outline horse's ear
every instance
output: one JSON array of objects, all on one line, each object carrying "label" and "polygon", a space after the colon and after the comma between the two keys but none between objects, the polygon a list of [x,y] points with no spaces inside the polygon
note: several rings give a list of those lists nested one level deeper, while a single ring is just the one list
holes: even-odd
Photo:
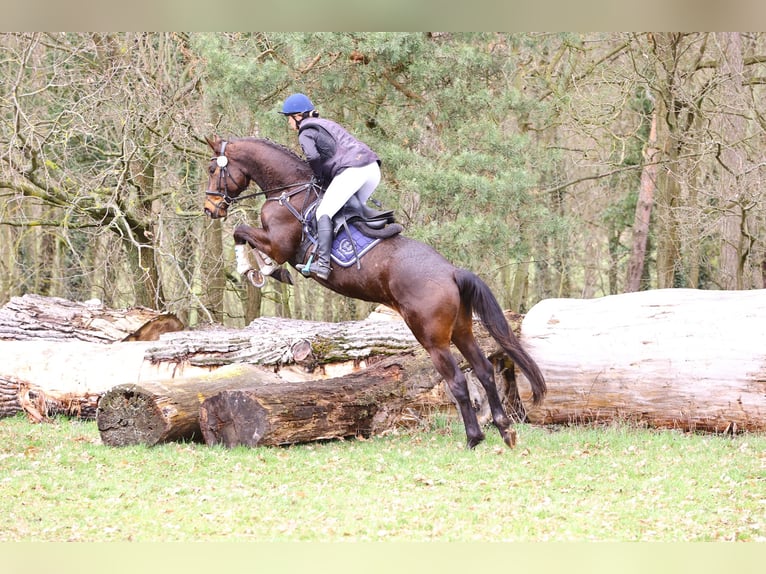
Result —
[{"label": "horse's ear", "polygon": [[214,153],[218,154],[221,146],[222,139],[217,135],[212,138],[206,136],[205,138],[209,146],[210,146]]}]

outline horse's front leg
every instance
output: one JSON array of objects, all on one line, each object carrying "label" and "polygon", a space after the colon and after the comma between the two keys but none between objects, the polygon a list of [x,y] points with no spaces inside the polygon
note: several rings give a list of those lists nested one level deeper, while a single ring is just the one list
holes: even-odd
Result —
[{"label": "horse's front leg", "polygon": [[270,238],[266,230],[245,224],[240,224],[234,229],[233,236],[235,241],[235,245],[242,245],[247,244],[281,263],[285,261],[278,261],[278,259],[272,251],[272,246]]},{"label": "horse's front leg", "polygon": [[[288,270],[277,267],[286,261],[286,256],[273,248],[269,235],[264,229],[243,224],[236,227],[234,231],[235,249],[237,260],[237,271],[241,274],[248,277],[256,287],[262,287],[265,282],[264,276],[270,276],[279,281],[289,284],[293,284],[292,278]],[[245,245],[250,245],[255,251],[255,265],[251,262],[245,250]]]}]

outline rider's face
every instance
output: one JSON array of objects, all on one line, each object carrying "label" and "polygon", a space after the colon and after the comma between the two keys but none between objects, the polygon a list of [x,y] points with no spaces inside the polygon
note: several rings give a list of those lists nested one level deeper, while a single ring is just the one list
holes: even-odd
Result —
[{"label": "rider's face", "polygon": [[299,130],[298,129],[298,125],[299,117],[301,117],[297,114],[293,114],[288,116],[288,124],[291,129],[295,131]]}]

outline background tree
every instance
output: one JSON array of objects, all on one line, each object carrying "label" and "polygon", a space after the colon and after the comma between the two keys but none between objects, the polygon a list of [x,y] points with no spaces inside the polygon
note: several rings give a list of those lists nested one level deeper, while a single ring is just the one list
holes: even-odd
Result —
[{"label": "background tree", "polygon": [[[168,306],[171,286],[164,284],[161,269],[166,254],[163,241],[169,226],[184,227],[184,197],[176,191],[189,170],[197,170],[193,154],[171,168],[164,162],[167,153],[189,151],[191,142],[187,103],[200,83],[178,37],[148,34],[12,34],[3,36],[4,77],[12,79],[3,100],[3,166],[0,185],[10,193],[3,221],[37,233],[23,241],[12,260],[32,272],[16,274],[19,290],[81,298],[96,295],[111,305],[127,298],[135,304],[156,307]],[[175,260],[176,272],[183,272]]]},{"label": "background tree", "polygon": [[[241,326],[261,313],[329,320],[360,318],[370,312],[371,304],[344,299],[298,276],[292,288],[269,281],[261,291],[251,288],[234,271],[231,231],[241,221],[255,222],[261,200],[238,203],[226,221],[210,221],[201,213],[208,135],[267,137],[300,150],[278,109],[287,95],[298,90],[310,95],[324,117],[336,119],[373,147],[383,157],[383,181],[375,197],[396,212],[408,235],[429,243],[458,265],[474,270],[489,282],[505,307],[523,311],[545,297],[594,297],[626,290],[675,286],[707,288],[762,288],[766,271],[763,188],[765,35],[758,33],[537,34],[453,33],[226,33],[22,34],[0,34],[0,303],[25,291],[81,299],[97,297],[113,307],[143,305],[175,311],[189,326],[209,322]],[[648,188],[652,193],[650,219],[646,205]]]}]

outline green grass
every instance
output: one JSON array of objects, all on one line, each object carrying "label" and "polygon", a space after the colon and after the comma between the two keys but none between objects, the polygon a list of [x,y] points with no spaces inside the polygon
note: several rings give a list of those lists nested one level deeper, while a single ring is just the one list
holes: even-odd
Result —
[{"label": "green grass", "polygon": [[487,429],[488,440],[473,451],[465,450],[462,425],[445,420],[419,431],[405,431],[369,440],[335,441],[282,448],[232,449],[177,443],[152,447],[111,448],[101,444],[95,423],[61,418],[38,426],[17,417],[0,421],[0,541],[123,541],[249,540],[266,541],[546,541],[706,541],[729,540],[766,541],[766,436],[750,434],[729,437],[646,430],[628,426],[542,428],[520,424],[517,449],[506,449],[493,429]]}]

